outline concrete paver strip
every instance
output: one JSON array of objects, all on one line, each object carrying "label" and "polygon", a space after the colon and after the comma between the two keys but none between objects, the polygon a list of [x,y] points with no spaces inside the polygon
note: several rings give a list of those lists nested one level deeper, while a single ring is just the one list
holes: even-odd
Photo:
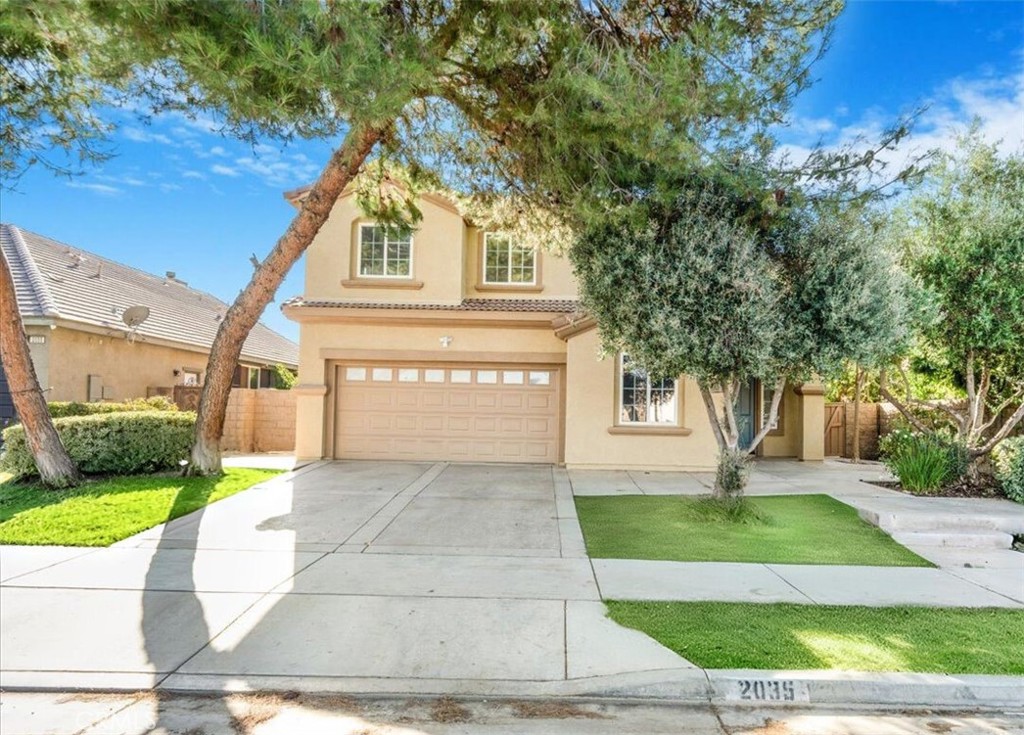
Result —
[{"label": "concrete paver strip", "polygon": [[473,556],[388,555],[377,554],[332,554],[301,571],[290,584],[291,591],[300,594],[325,594],[520,599],[599,600],[589,562],[585,559]]},{"label": "concrete paver strip", "polygon": [[75,558],[60,564],[10,580],[6,585],[13,587],[148,590],[223,592],[268,592],[323,555],[314,553],[274,551],[244,551],[199,549],[111,548]]},{"label": "concrete paver strip", "polygon": [[1022,607],[1020,603],[971,583],[940,569],[902,567],[823,566],[770,564],[770,568],[818,604],[890,606],[895,605],[924,605],[946,607]]},{"label": "concrete paver strip", "polygon": [[20,671],[67,672],[78,686],[88,685],[88,672],[143,673],[173,671],[260,598],[260,594],[172,592],[162,591],[4,588],[0,613],[4,643],[0,650],[0,668],[5,672]]},{"label": "concrete paver strip", "polygon": [[810,603],[807,597],[781,578],[765,565],[716,562],[685,562],[607,559],[593,559],[593,567],[604,599],[647,600],[781,602]]},{"label": "concrete paver strip", "polygon": [[6,582],[22,575],[44,569],[81,556],[95,552],[95,548],[79,547],[39,546],[0,546],[0,582]]},{"label": "concrete paver strip", "polygon": [[623,470],[619,471],[611,470],[571,470],[569,474],[574,495],[578,496],[628,494],[643,494],[628,471]]},{"label": "concrete paver strip", "polygon": [[451,679],[515,679],[536,680],[561,679],[564,675],[564,603],[556,600],[529,600],[313,595],[267,595],[179,670],[183,674],[213,674],[230,678],[251,675]]},{"label": "concrete paver strip", "polygon": [[488,499],[474,499],[420,496],[414,499],[392,523],[377,538],[375,542],[387,546],[449,546],[485,549],[521,548],[549,550],[556,557],[558,553],[559,541],[553,498],[550,494],[547,500],[521,500],[505,495]]},{"label": "concrete paver strip", "polygon": [[571,600],[566,603],[566,675],[569,680],[644,671],[695,669],[694,665],[643,633],[620,626],[607,617],[603,603]]},{"label": "concrete paver strip", "polygon": [[1008,573],[1002,569],[953,568],[945,570],[952,575],[1011,599],[1024,605],[1024,571],[1019,570],[1015,573]]}]

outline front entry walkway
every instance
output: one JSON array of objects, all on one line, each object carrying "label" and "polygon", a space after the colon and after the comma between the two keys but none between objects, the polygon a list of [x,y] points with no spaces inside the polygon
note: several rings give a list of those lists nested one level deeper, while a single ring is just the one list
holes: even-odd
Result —
[{"label": "front entry walkway", "polygon": [[591,565],[586,556],[566,472],[552,467],[359,462],[314,463],[104,550],[3,547],[1,685],[5,687],[251,689],[530,694],[599,692],[624,673],[636,684],[685,676],[703,684],[704,674],[651,639],[606,620]]}]

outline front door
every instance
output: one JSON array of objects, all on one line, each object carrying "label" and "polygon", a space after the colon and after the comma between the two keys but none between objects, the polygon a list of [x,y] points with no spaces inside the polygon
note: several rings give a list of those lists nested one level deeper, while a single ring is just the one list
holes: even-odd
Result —
[{"label": "front door", "polygon": [[736,417],[739,433],[739,447],[744,448],[748,447],[753,440],[755,427],[756,391],[756,381],[752,380],[740,387],[736,411]]}]

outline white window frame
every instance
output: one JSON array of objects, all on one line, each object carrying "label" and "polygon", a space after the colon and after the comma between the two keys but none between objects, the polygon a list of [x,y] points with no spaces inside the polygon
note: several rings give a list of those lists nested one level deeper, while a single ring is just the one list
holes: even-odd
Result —
[{"label": "white window frame", "polygon": [[[624,426],[672,427],[679,426],[679,410],[680,402],[679,389],[679,378],[672,378],[674,390],[674,409],[670,421],[636,421],[623,418],[624,400],[625,393],[624,378],[625,374],[624,367],[625,353],[619,353],[617,361],[617,391],[616,424]],[[645,401],[650,415],[652,388],[652,380],[648,374]]]},{"label": "white window frame", "polygon": [[[260,367],[244,366],[246,369],[246,379],[244,387],[248,389],[260,389]],[[254,370],[255,371],[256,383],[255,387],[251,385]]]},{"label": "white window frame", "polygon": [[[536,285],[538,272],[538,251],[533,248],[532,277],[531,281],[512,281],[512,269],[511,248],[515,246],[514,239],[505,233],[499,232],[488,232],[484,234],[483,248],[481,254],[481,276],[483,285],[518,286],[528,287]],[[506,240],[510,249],[506,279],[498,281],[488,279],[487,257],[490,237],[501,237]]]},{"label": "white window frame", "polygon": [[[387,275],[388,265],[388,227],[376,222],[358,222],[358,228],[357,249],[355,263],[356,277],[362,279],[412,280],[414,271],[414,261],[415,254],[414,233],[410,230],[409,236],[409,262],[408,275]],[[363,236],[363,227],[380,227],[384,233],[384,247],[383,274],[363,274],[362,270]]]}]

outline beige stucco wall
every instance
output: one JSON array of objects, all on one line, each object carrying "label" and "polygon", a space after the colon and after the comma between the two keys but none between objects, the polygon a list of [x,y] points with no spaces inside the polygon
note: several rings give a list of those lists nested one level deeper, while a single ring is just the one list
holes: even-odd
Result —
[{"label": "beige stucco wall", "polygon": [[578,289],[568,258],[554,252],[544,250],[538,253],[539,279],[539,289],[521,290],[514,288],[503,288],[496,290],[483,285],[482,261],[483,231],[474,227],[466,227],[464,258],[464,272],[465,294],[467,298],[524,298],[573,299],[577,297]]},{"label": "beige stucco wall", "polygon": [[[461,216],[437,204],[424,200],[418,202],[424,217],[413,235],[411,281],[422,282],[423,287],[418,289],[352,287],[343,285],[342,281],[358,278],[351,249],[358,243],[357,224],[372,221],[360,212],[352,195],[338,199],[330,216],[307,251],[304,296],[308,299],[338,299],[354,301],[380,301],[457,303],[462,297],[461,271],[465,226]],[[398,279],[388,279],[393,283],[398,283]]]},{"label": "beige stucco wall", "polygon": [[[206,353],[154,345],[139,341],[130,343],[122,337],[113,337],[60,327],[47,331],[48,344],[47,381],[39,374],[40,384],[51,388],[46,399],[53,401],[88,401],[88,374],[101,375],[101,383],[107,388],[107,400],[121,400],[147,396],[147,388],[172,386],[181,383],[182,376],[173,376],[173,370],[185,367],[205,373]],[[43,372],[37,363],[37,373]]]},{"label": "beige stucco wall", "polygon": [[801,437],[801,413],[800,398],[794,391],[794,386],[788,385],[785,390],[782,407],[781,434],[769,434],[764,438],[761,450],[761,456],[768,457],[796,457],[799,452]]},{"label": "beige stucco wall", "polygon": [[676,469],[707,470],[715,466],[717,448],[696,383],[688,379],[683,381],[681,416],[683,426],[692,430],[689,436],[640,434],[631,435],[611,434],[607,430],[614,425],[616,410],[616,361],[613,356],[600,357],[597,330],[590,330],[569,340],[567,373],[565,462],[568,467],[585,468],[614,468],[668,470]]},{"label": "beige stucco wall", "polygon": [[[51,339],[53,331],[49,326],[35,326],[25,325],[25,331],[29,338],[29,349],[38,384],[45,390],[50,386],[50,372],[49,368]],[[31,339],[40,337],[44,339],[42,343],[33,344]],[[45,393],[47,400],[56,400],[49,393]]]}]

